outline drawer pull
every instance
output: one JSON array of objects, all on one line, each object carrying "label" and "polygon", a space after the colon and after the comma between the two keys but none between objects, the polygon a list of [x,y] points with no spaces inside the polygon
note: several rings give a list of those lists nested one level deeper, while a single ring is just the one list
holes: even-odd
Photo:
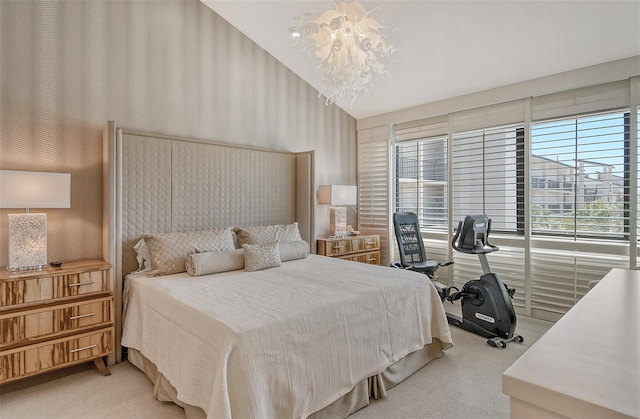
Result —
[{"label": "drawer pull", "polygon": [[340,249],[341,249],[345,247],[345,245],[340,246],[336,245],[337,246],[333,246],[332,249],[337,249],[335,250]]},{"label": "drawer pull", "polygon": [[97,313],[93,312],[91,313],[80,315],[70,317],[70,320],[72,320],[84,318],[93,316]]},{"label": "drawer pull", "polygon": [[378,259],[374,258],[367,258],[366,261],[369,262],[375,261]]},{"label": "drawer pull", "polygon": [[94,284],[96,282],[94,281],[90,281],[92,282],[87,282],[71,284],[67,285],[70,287],[76,287],[86,285]]},{"label": "drawer pull", "polygon": [[97,344],[93,344],[88,346],[76,349],[69,351],[72,353],[74,353],[89,349],[93,348],[97,346]]}]

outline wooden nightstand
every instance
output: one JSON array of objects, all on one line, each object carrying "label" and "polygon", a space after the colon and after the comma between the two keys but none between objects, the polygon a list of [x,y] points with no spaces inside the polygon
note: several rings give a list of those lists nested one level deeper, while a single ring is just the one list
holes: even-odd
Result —
[{"label": "wooden nightstand", "polygon": [[354,261],[378,265],[380,264],[380,235],[361,235],[359,236],[348,236],[344,238],[332,238],[328,236],[321,236],[317,238],[317,253],[321,255]]},{"label": "wooden nightstand", "polygon": [[103,357],[114,352],[114,304],[110,264],[100,260],[86,260],[65,263],[59,268],[48,267],[40,271],[20,272],[10,272],[5,269],[0,270],[0,384],[6,383],[72,365],[92,361],[105,376],[110,374],[104,363]]}]

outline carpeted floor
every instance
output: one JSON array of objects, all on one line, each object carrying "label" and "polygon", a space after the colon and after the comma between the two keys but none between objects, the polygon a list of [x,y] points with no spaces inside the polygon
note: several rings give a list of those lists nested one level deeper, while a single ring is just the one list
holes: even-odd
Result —
[{"label": "carpeted floor", "polygon": [[[388,392],[388,397],[374,402],[350,417],[354,419],[381,418],[509,418],[509,399],[501,392],[501,374],[550,327],[550,323],[518,317],[518,332],[526,338],[525,344],[510,343],[506,349],[492,348],[486,344],[485,339],[457,328],[451,328],[455,346],[428,365]],[[126,361],[111,367],[112,376],[104,377],[94,368],[92,363],[9,384],[0,388],[0,415],[1,419],[18,418],[184,418],[184,411],[175,404],[156,401],[152,395],[152,386],[144,374]]]}]

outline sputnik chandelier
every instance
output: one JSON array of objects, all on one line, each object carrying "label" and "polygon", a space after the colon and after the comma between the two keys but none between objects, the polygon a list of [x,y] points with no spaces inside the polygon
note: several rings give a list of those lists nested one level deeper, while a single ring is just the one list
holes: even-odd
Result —
[{"label": "sputnik chandelier", "polygon": [[350,2],[344,1],[334,1],[335,10],[328,10],[319,14],[307,14],[297,18],[302,26],[290,29],[291,36],[306,44],[305,50],[311,59],[313,52],[321,60],[317,70],[322,69],[323,92],[327,97],[327,104],[341,102],[346,96],[352,106],[361,91],[368,97],[368,90],[366,86],[371,80],[373,73],[385,75],[384,66],[378,60],[383,57],[389,57],[394,51],[393,45],[381,31],[390,29],[368,16],[377,9],[367,11],[362,3],[354,0]]}]

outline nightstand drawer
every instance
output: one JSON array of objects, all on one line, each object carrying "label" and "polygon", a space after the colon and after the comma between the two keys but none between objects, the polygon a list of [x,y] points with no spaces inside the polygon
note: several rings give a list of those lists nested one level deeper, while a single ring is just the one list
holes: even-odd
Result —
[{"label": "nightstand drawer", "polygon": [[43,302],[49,303],[67,300],[87,295],[111,292],[110,265],[104,264],[104,269],[96,269],[84,272],[79,268],[77,273],[72,271],[74,266],[82,267],[82,263],[78,262],[74,264],[70,263],[71,267],[59,272],[50,268],[40,273],[35,274],[19,273],[3,273],[0,279],[0,310],[4,311],[36,304]]},{"label": "nightstand drawer", "polygon": [[95,328],[101,326],[111,326],[113,307],[112,297],[105,297],[99,299],[70,303],[48,307],[41,307],[10,314],[0,314],[0,350],[19,344],[27,344],[45,338],[52,338],[68,332],[81,332],[89,328]]},{"label": "nightstand drawer", "polygon": [[0,384],[43,372],[74,364],[80,363],[106,355],[112,352],[113,340],[113,327],[70,337],[53,340],[46,342],[0,352]]}]

